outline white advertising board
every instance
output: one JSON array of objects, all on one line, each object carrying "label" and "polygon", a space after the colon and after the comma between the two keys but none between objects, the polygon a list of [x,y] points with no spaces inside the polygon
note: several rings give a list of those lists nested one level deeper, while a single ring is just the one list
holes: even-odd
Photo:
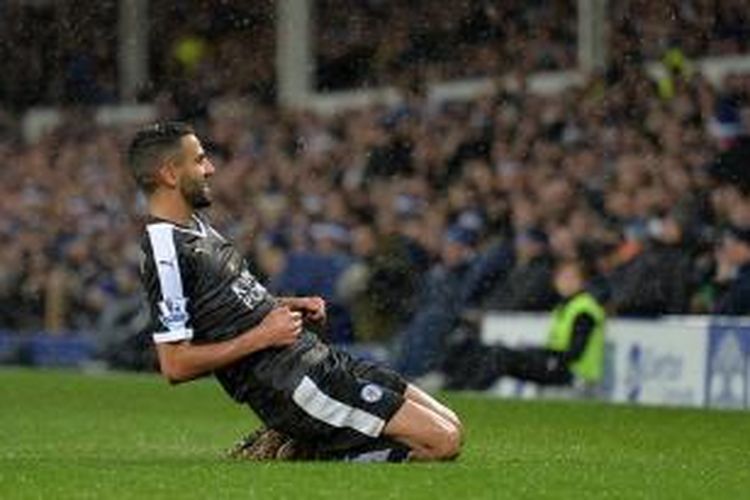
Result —
[{"label": "white advertising board", "polygon": [[[599,395],[604,399],[615,402],[659,405],[726,408],[750,408],[750,320],[738,318],[676,317],[649,320],[613,319],[608,321],[606,334],[605,375]],[[549,329],[549,314],[502,314],[490,313],[484,319],[482,325],[482,338],[485,343],[503,343],[509,346],[543,345]],[[498,396],[537,397],[540,393],[538,386],[504,378],[492,389]]]},{"label": "white advertising board", "polygon": [[613,377],[605,394],[613,401],[665,405],[688,406],[702,406],[705,392],[707,338],[705,321],[688,322],[676,320],[613,320],[608,326],[607,337],[610,349],[607,369]]}]

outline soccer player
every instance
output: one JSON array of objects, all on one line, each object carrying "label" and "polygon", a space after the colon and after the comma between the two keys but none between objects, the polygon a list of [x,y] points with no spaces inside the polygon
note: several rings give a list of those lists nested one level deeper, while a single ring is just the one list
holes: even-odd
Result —
[{"label": "soccer player", "polygon": [[356,458],[357,450],[367,450],[370,458],[377,456],[389,461],[454,459],[459,453],[462,439],[462,425],[454,412],[391,370],[356,358],[324,343],[304,325],[325,320],[325,302],[319,297],[284,298],[272,296],[255,278],[234,246],[213,228],[199,211],[212,203],[210,179],[215,169],[191,126],[178,122],[163,122],[146,127],[135,134],[128,151],[128,162],[137,183],[148,199],[149,218],[142,243],[143,258],[141,272],[155,326],[153,335],[162,374],[173,384],[184,382],[213,373],[229,396],[239,403],[249,404],[265,425],[329,457]]}]

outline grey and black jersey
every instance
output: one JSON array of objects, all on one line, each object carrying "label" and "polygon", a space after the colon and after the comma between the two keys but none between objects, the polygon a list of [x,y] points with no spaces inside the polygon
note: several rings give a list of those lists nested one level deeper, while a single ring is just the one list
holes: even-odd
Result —
[{"label": "grey and black jersey", "polygon": [[[153,218],[147,225],[142,244],[143,258],[141,268],[141,278],[147,294],[150,308],[154,343],[189,341],[195,344],[214,342],[230,339],[257,325],[274,306],[276,300],[249,271],[245,261],[236,249],[207,222],[196,214],[188,227]],[[251,371],[278,364],[279,358],[299,354],[312,347],[319,340],[312,334],[306,334],[292,347],[284,350],[269,349],[220,370],[214,373],[226,391],[236,400],[245,402],[258,377]]]},{"label": "grey and black jersey", "polygon": [[156,330],[153,335],[155,343],[188,340],[198,343],[225,340],[258,324],[274,305],[274,299],[249,271],[243,258],[229,242],[200,217],[194,216],[190,228],[159,220],[147,224],[143,242],[142,280],[146,289]]}]

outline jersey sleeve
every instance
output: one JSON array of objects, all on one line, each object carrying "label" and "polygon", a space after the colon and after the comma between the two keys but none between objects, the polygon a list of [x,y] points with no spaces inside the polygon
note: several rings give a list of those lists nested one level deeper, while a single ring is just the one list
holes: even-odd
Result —
[{"label": "jersey sleeve", "polygon": [[163,223],[147,225],[147,241],[144,245],[144,258],[142,272],[142,279],[147,295],[151,313],[152,321],[155,326],[153,337],[155,343],[175,342],[192,339],[193,331],[187,305],[188,301],[183,284],[190,279],[189,272],[184,262],[181,263],[175,242],[174,228],[171,224]]}]

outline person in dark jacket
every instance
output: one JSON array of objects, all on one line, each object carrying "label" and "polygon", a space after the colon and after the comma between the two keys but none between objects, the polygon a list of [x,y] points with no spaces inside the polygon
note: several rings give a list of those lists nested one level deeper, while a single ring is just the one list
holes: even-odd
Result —
[{"label": "person in dark jacket", "polygon": [[477,236],[475,232],[453,225],[444,233],[441,263],[433,268],[427,276],[425,286],[419,301],[423,305],[419,308],[401,333],[399,341],[399,351],[395,364],[399,371],[409,377],[419,377],[439,367],[445,354],[445,345],[447,337],[455,327],[461,312],[460,291],[463,280],[467,275],[476,256],[475,246],[477,242]]},{"label": "person in dark jacket", "polygon": [[648,238],[644,250],[631,261],[617,269],[611,278],[613,296],[612,301],[618,314],[630,316],[656,316],[662,314],[684,314],[688,312],[691,293],[694,286],[692,279],[692,258],[684,237],[684,229],[675,216],[670,214],[662,218],[653,218],[648,225]]},{"label": "person in dark jacket", "polygon": [[717,264],[717,272],[716,281],[717,293],[713,313],[723,315],[750,315],[750,227],[731,226],[724,234],[720,246],[716,252]]},{"label": "person in dark jacket", "polygon": [[482,304],[482,309],[513,311],[541,311],[548,310],[555,304],[555,293],[551,284],[553,262],[546,233],[536,228],[530,228],[520,232],[516,235],[514,243],[515,251],[515,265],[505,279],[489,292]]}]

